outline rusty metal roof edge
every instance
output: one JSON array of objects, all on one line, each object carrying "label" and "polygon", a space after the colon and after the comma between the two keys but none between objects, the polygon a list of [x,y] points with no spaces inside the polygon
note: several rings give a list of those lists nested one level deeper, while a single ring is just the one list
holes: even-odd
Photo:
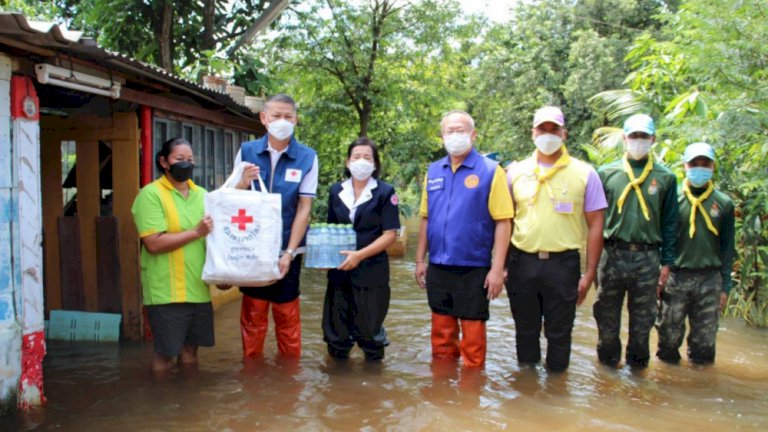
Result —
[{"label": "rusty metal roof edge", "polygon": [[[69,30],[60,24],[38,21],[27,20],[26,16],[17,12],[0,12],[0,16],[11,16],[16,23],[17,29],[30,34],[49,34],[59,46],[43,46],[47,49],[57,50],[65,47],[79,54],[84,54],[94,61],[101,61],[106,60],[115,67],[126,69],[183,90],[216,104],[221,105],[241,117],[252,119],[254,114],[244,104],[240,104],[225,92],[210,89],[187,79],[168,72],[158,66],[143,62],[121,53],[109,50],[98,45],[95,39],[83,36],[82,32]],[[44,47],[31,41],[24,40],[25,43]],[[7,29],[9,33],[18,34],[11,29]],[[96,58],[97,54],[101,55],[105,58]],[[4,30],[0,30],[1,35]]]},{"label": "rusty metal roof edge", "polygon": [[[237,104],[227,93],[219,92],[194,84],[194,88],[190,88],[191,82],[175,76],[164,71],[163,77],[153,76],[154,79],[168,85],[182,89],[197,96],[230,109],[232,109],[221,101],[216,99],[216,97],[225,97],[230,100],[239,108],[243,108],[249,112],[245,113],[241,111],[231,111],[235,114],[248,119],[253,119],[252,111],[243,105]],[[134,65],[123,62],[113,58],[108,60],[113,64],[117,64],[120,67],[129,69],[136,73],[141,73],[145,72],[141,68]],[[132,62],[136,62],[145,67],[146,64],[130,59]],[[206,94],[198,91],[198,89],[210,93],[214,95]],[[178,81],[182,81],[180,84]]]}]

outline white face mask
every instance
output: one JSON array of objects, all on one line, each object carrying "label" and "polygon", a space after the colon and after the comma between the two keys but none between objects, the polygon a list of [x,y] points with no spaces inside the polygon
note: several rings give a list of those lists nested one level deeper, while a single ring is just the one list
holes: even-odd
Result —
[{"label": "white face mask", "polygon": [[453,156],[460,156],[467,152],[472,146],[470,134],[460,133],[455,133],[451,134],[443,135],[444,146],[448,153]]},{"label": "white face mask", "polygon": [[652,144],[652,139],[632,138],[627,138],[626,143],[626,149],[630,157],[635,160],[639,160],[645,158],[649,152]]},{"label": "white face mask", "polygon": [[534,142],[539,152],[545,155],[550,155],[558,151],[561,147],[563,143],[563,139],[559,136],[552,134],[543,134],[535,137]]},{"label": "white face mask", "polygon": [[358,180],[364,180],[370,177],[374,171],[375,167],[374,163],[364,159],[357,159],[349,164],[349,170],[353,177]]},{"label": "white face mask", "polygon": [[282,141],[289,138],[293,134],[294,128],[294,123],[284,119],[280,119],[273,122],[269,122],[267,126],[268,133],[273,136],[276,140]]}]

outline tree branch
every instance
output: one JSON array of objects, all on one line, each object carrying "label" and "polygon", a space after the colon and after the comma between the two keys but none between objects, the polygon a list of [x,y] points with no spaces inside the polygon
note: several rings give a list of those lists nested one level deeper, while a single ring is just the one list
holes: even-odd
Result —
[{"label": "tree branch", "polygon": [[351,66],[355,74],[359,76],[359,71],[355,62],[355,55],[356,49],[353,45],[348,37],[347,33],[343,29],[343,25],[340,30],[338,25],[339,21],[336,11],[332,2],[332,0],[326,0],[326,3],[331,11],[333,19],[334,25],[334,30],[338,31],[341,36],[344,43],[347,49],[346,53]]}]

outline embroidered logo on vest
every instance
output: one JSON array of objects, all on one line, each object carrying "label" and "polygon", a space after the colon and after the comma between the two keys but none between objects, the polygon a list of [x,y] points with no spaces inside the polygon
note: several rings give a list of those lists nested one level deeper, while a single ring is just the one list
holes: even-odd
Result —
[{"label": "embroidered logo on vest", "polygon": [[648,194],[650,195],[654,195],[658,193],[658,185],[656,180],[654,177],[648,187]]},{"label": "embroidered logo on vest", "polygon": [[710,209],[710,216],[715,218],[720,216],[720,210],[717,204],[718,203],[713,203],[712,207]]},{"label": "embroidered logo on vest", "polygon": [[297,169],[288,169],[285,174],[285,181],[288,182],[300,182],[302,177],[302,171]]},{"label": "embroidered logo on vest", "polygon": [[477,187],[479,184],[479,179],[477,175],[473,174],[468,176],[467,176],[464,181],[464,185],[469,189],[473,189]]}]

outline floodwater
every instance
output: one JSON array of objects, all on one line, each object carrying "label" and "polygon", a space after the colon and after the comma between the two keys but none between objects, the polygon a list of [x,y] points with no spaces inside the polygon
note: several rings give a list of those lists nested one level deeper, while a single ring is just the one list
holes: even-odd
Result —
[{"label": "floodwater", "polygon": [[264,360],[242,362],[239,332],[239,301],[224,306],[216,312],[216,347],[201,350],[198,370],[175,371],[164,379],[156,379],[148,370],[152,350],[151,343],[87,345],[50,342],[45,367],[45,392],[49,405],[36,411],[0,419],[0,430],[113,431],[385,431],[616,430],[768,430],[768,332],[747,327],[738,319],[722,319],[718,339],[716,366],[702,368],[689,365],[686,360],[674,367],[654,360],[646,371],[607,368],[597,363],[595,351],[596,331],[591,311],[594,292],[578,310],[571,366],[564,374],[550,374],[542,367],[521,367],[515,362],[514,327],[505,296],[491,303],[492,317],[488,324],[488,354],[485,369],[465,369],[455,363],[433,363],[429,352],[430,315],[425,296],[412,281],[413,258],[392,260],[392,302],[385,325],[392,341],[382,364],[366,363],[357,348],[347,364],[336,364],[327,357],[320,328],[325,276],[321,272],[306,269],[302,277],[303,356],[297,361],[277,356],[274,337],[270,335]]}]

